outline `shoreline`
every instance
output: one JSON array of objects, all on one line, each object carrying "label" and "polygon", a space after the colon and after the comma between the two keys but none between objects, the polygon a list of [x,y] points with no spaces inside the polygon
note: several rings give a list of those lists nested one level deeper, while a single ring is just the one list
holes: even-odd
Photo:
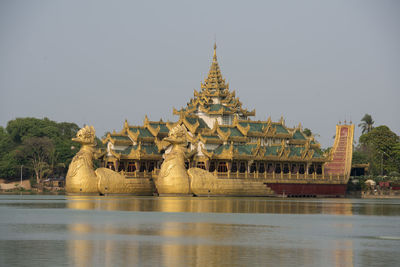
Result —
[{"label": "shoreline", "polygon": [[14,191],[12,192],[0,192],[0,195],[65,195],[65,192],[39,192],[41,193],[36,192],[18,191]]},{"label": "shoreline", "polygon": [[[367,195],[363,194],[360,192],[351,192],[353,193],[346,194],[344,198],[351,199],[400,199],[400,195]],[[23,191],[19,191],[15,190],[17,191],[0,191],[0,195],[67,195],[65,191],[57,192],[41,192]],[[292,197],[290,198],[284,198],[287,199],[294,199],[292,200],[301,199],[306,199],[304,198],[297,197]],[[320,197],[316,199],[331,199],[333,198],[325,197]],[[243,198],[247,198],[245,197],[240,197]],[[220,197],[223,198],[225,197]]]}]

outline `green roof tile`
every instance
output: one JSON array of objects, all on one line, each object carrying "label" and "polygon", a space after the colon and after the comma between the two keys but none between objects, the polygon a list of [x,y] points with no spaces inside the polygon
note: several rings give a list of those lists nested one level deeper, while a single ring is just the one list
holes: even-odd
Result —
[{"label": "green roof tile", "polygon": [[233,137],[242,137],[244,136],[236,127],[234,128],[230,128],[231,134],[230,136]]},{"label": "green roof tile", "polygon": [[219,139],[219,137],[217,136],[203,135],[201,136],[207,139]]},{"label": "green roof tile", "polygon": [[131,150],[135,147],[131,145],[132,146],[128,146],[126,149],[122,150],[114,150],[116,153],[126,155],[130,154]]},{"label": "green roof tile", "polygon": [[266,127],[267,123],[262,123],[256,122],[258,123],[250,122],[239,122],[240,125],[245,128],[249,126],[250,126],[249,132],[263,132],[263,128]]},{"label": "green roof tile", "polygon": [[218,111],[222,108],[225,111],[231,111],[233,110],[229,107],[225,106],[221,104],[211,104],[208,106],[210,109],[210,111]]},{"label": "green roof tile", "polygon": [[197,122],[197,118],[191,117],[185,117],[185,118],[189,123],[193,125]]},{"label": "green roof tile", "polygon": [[244,135],[235,127],[229,127],[219,126],[220,130],[221,130],[226,133],[226,131],[227,133],[229,129],[230,131],[230,136],[233,137],[243,137]]},{"label": "green roof tile", "polygon": [[142,145],[142,150],[143,148],[146,152],[146,154],[159,154],[157,146],[154,144],[150,144],[152,145]]},{"label": "green roof tile", "polygon": [[150,126],[156,129],[159,127],[160,127],[160,132],[163,133],[168,133],[169,131],[168,127],[163,123],[150,123]]},{"label": "green roof tile", "polygon": [[112,134],[110,135],[112,139],[126,141],[124,140],[129,141],[130,141],[130,138],[127,136],[113,135]]},{"label": "green roof tile", "polygon": [[294,133],[293,138],[293,139],[300,140],[306,140],[306,139],[302,133],[298,130]]},{"label": "green roof tile", "polygon": [[220,104],[211,104],[210,106],[209,104],[210,111],[219,111],[223,106]]},{"label": "green roof tile", "polygon": [[219,127],[221,131],[222,130],[224,132],[228,132],[229,127],[225,127],[221,126]]},{"label": "green roof tile", "polygon": [[300,157],[302,152],[305,149],[302,147],[291,147],[290,150],[289,157]]},{"label": "green roof tile", "polygon": [[313,158],[323,158],[323,157],[322,153],[318,152],[320,151],[314,150]]},{"label": "green roof tile", "polygon": [[148,129],[144,128],[143,130],[143,128],[139,128],[140,133],[139,136],[140,137],[153,137],[153,136]]},{"label": "green roof tile", "polygon": [[239,153],[240,154],[250,155],[252,154],[251,150],[257,147],[257,144],[244,144],[242,145],[234,145],[234,147]]},{"label": "green roof tile", "polygon": [[229,146],[231,145],[229,145],[225,144],[227,145],[222,145],[218,147],[214,150],[210,150],[210,152],[213,152],[218,155],[221,154],[224,149],[229,149]]},{"label": "green roof tile", "polygon": [[203,119],[196,117],[185,117],[185,118],[189,123],[193,125],[197,122],[199,123],[199,128],[209,128],[206,123],[205,123]]},{"label": "green roof tile", "polygon": [[[146,153],[147,154],[160,154],[156,145],[155,144],[143,145],[142,143],[142,151],[143,149]],[[138,149],[138,145],[132,145],[123,150],[113,150],[117,153],[125,155],[129,155],[130,154],[132,150],[136,150]]]},{"label": "green roof tile", "polygon": [[210,128],[208,126],[203,119],[200,118],[198,119],[199,123],[199,128]]},{"label": "green roof tile", "polygon": [[281,125],[273,125],[274,128],[276,128],[276,133],[281,133],[288,134],[289,132]]},{"label": "green roof tile", "polygon": [[153,137],[153,136],[148,129],[144,128],[134,127],[129,128],[130,131],[134,133],[138,133],[136,132],[139,131],[139,136],[137,137],[141,138],[148,137]]},{"label": "green roof tile", "polygon": [[266,151],[264,155],[267,156],[277,156],[279,151],[281,147],[282,146],[267,146],[266,149]]}]

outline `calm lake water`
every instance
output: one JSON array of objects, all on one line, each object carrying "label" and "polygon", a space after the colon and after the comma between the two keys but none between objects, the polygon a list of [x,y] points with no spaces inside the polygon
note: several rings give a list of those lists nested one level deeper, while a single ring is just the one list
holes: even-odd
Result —
[{"label": "calm lake water", "polygon": [[76,197],[60,196],[0,195],[0,266],[195,266],[400,266],[400,200],[328,199],[225,198],[153,197]]}]

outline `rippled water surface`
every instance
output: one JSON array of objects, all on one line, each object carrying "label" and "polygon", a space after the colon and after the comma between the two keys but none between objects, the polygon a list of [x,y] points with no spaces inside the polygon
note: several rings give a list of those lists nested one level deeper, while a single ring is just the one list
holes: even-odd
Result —
[{"label": "rippled water surface", "polygon": [[400,266],[400,200],[328,199],[224,198],[134,197],[91,197],[0,195],[0,266],[275,266]]}]

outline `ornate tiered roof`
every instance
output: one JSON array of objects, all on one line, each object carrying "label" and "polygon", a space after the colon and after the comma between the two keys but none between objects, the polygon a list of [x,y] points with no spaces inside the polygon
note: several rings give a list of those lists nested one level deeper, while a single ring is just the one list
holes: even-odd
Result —
[{"label": "ornate tiered roof", "polygon": [[242,104],[239,99],[235,95],[235,91],[231,92],[229,90],[229,83],[226,83],[221,73],[216,54],[216,45],[214,45],[214,53],[212,63],[206,79],[201,84],[201,90],[199,91],[194,90],[194,96],[187,105],[188,106],[178,111],[174,109],[173,112],[176,115],[183,114],[194,114],[201,112],[211,115],[230,115],[234,114],[247,117],[248,116],[254,116],[255,112],[254,110],[250,112],[247,110],[242,108]]},{"label": "ornate tiered roof", "polygon": [[[253,121],[247,117],[256,115],[254,110],[250,112],[246,109],[242,108],[242,104],[233,91],[231,92],[221,73],[216,54],[216,45],[214,45],[214,53],[210,69],[207,78],[202,82],[200,91],[194,91],[194,96],[189,102],[186,107],[179,110],[173,109],[174,115],[180,115],[177,122],[149,121],[146,115],[143,126],[132,126],[125,121],[123,129],[119,132],[110,133],[103,139],[103,143],[109,143],[108,155],[120,159],[162,159],[162,154],[166,148],[162,140],[172,128],[178,125],[184,125],[188,131],[187,136],[192,150],[196,152],[193,157],[221,160],[262,160],[303,162],[307,161],[320,162],[328,161],[329,157],[321,153],[320,146],[315,140],[313,136],[309,137],[304,134],[301,125],[291,128],[286,126],[283,117],[277,122],[272,122],[270,117],[265,121]],[[230,116],[231,120],[227,123],[222,123],[222,116]],[[210,120],[214,120],[210,126]]]}]

